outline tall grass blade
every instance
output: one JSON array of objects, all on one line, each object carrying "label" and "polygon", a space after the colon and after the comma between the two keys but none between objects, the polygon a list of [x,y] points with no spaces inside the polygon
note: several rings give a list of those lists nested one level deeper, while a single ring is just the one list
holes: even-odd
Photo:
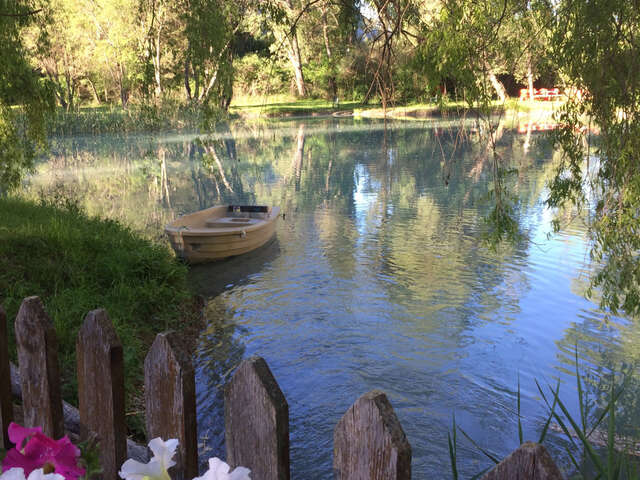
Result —
[{"label": "tall grass blade", "polygon": [[576,460],[572,454],[569,450],[570,449],[566,449],[566,451],[572,463],[576,469],[577,471],[581,473],[582,477],[584,477],[584,473],[581,467]]},{"label": "tall grass blade", "polygon": [[579,371],[578,354],[578,348],[576,343],[575,350],[575,364],[576,374],[578,393],[579,404],[580,410],[580,416],[582,427],[583,432],[586,432],[587,429],[586,424],[587,423],[586,416],[586,411],[585,406],[583,401],[584,393],[582,389],[582,384],[580,375]]},{"label": "tall grass blade", "polygon": [[[580,427],[576,421],[572,418],[567,408],[558,396],[557,399],[558,405],[567,419],[570,423],[573,429],[581,441],[584,447],[586,452],[600,474],[604,473],[604,468],[599,457],[586,437],[584,431],[580,429]],[[556,419],[561,418],[556,413]]]},{"label": "tall grass blade", "polygon": [[461,427],[457,427],[461,432],[475,447],[492,461],[496,464],[500,463],[500,460],[494,455],[490,453],[477,444]]},{"label": "tall grass blade", "polygon": [[549,407],[549,403],[547,401],[543,391],[537,380],[535,380],[536,385],[544,400],[547,405],[550,409],[549,415],[544,425],[543,429],[539,438],[538,443],[542,443],[545,439],[552,419],[554,415],[557,403],[556,399],[558,395],[560,386],[560,381],[558,380],[556,391],[552,393],[554,393],[554,400],[552,406]]},{"label": "tall grass blade", "polygon": [[451,464],[452,474],[453,480],[458,480],[457,461],[457,445],[456,428],[455,413],[453,419],[453,439],[451,432],[448,432],[448,443],[450,460]]},{"label": "tall grass blade", "polygon": [[524,442],[523,437],[523,432],[521,418],[521,397],[520,382],[519,373],[518,375],[518,379],[517,402],[517,406],[518,428],[519,442],[521,446]]},{"label": "tall grass blade", "polygon": [[[592,433],[596,430],[607,414],[608,414],[609,410],[608,405],[602,412],[595,423],[593,425],[587,435],[587,437],[590,437]],[[613,402],[616,403],[621,395],[624,391],[626,387],[629,377],[625,377],[623,384],[618,392],[615,394]]]}]

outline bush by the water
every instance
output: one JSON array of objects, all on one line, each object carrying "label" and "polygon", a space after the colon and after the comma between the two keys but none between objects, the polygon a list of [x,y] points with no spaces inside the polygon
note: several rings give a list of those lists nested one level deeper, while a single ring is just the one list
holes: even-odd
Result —
[{"label": "bush by the water", "polygon": [[[40,296],[49,315],[53,320],[58,338],[64,398],[75,404],[77,386],[75,375],[75,344],[77,333],[87,313],[92,309],[106,308],[124,347],[128,410],[135,409],[141,397],[134,393],[142,381],[144,357],[155,333],[170,328],[185,328],[185,322],[196,321],[193,298],[186,280],[186,267],[178,262],[166,246],[152,243],[116,221],[90,217],[70,201],[49,201],[38,204],[15,198],[0,198],[0,301],[9,317],[10,346],[15,359],[13,323],[23,298],[34,295]],[[128,416],[130,427],[139,432],[141,428],[141,417]]]}]

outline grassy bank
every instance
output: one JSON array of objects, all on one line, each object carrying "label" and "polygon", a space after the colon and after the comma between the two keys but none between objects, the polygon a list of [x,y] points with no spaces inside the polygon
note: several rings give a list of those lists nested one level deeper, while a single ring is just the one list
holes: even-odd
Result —
[{"label": "grassy bank", "polygon": [[357,101],[342,101],[334,102],[322,99],[296,99],[295,97],[280,95],[275,95],[264,97],[235,97],[230,107],[230,113],[241,117],[248,118],[268,116],[285,116],[327,114],[342,111],[352,111],[358,109],[365,108],[367,106]]},{"label": "grassy bank", "polygon": [[[321,99],[298,99],[289,96],[275,95],[266,97],[245,97],[235,98],[231,105],[230,113],[244,118],[331,114],[337,112],[351,112],[355,117],[373,118],[412,119],[436,118],[447,115],[458,115],[474,113],[466,103],[461,101],[449,101],[445,103],[412,103],[401,105],[390,105],[385,112],[379,104],[373,103],[365,104],[355,101],[348,101],[335,103]],[[521,102],[516,98],[510,98],[503,104],[497,101],[491,106],[497,111],[502,111],[510,113],[530,113],[549,112],[559,103],[547,102]]]},{"label": "grassy bank", "polygon": [[[0,301],[8,314],[12,354],[15,358],[13,323],[23,297],[39,295],[55,325],[58,338],[61,369],[64,383],[63,394],[68,401],[76,404],[75,345],[77,333],[87,312],[100,307],[107,309],[124,347],[128,412],[139,410],[144,357],[155,333],[170,328],[183,328],[196,324],[199,318],[186,279],[186,267],[178,262],[165,246],[153,244],[116,222],[89,217],[72,204],[61,205],[45,204],[40,205],[14,198],[0,198]],[[139,433],[142,429],[141,416],[128,416],[132,430]]]},{"label": "grassy bank", "polygon": [[[322,99],[299,99],[284,95],[275,95],[266,97],[242,97],[234,98],[228,113],[215,109],[207,110],[197,106],[168,100],[159,105],[130,105],[126,110],[119,106],[83,107],[69,113],[59,108],[50,127],[50,135],[81,135],[158,132],[169,131],[204,131],[212,129],[217,121],[226,120],[230,117],[253,118],[325,115],[350,113],[358,117],[404,119],[421,119],[468,113],[473,113],[464,102],[430,103],[416,103],[389,106],[385,112],[377,103],[363,104],[357,101],[342,101],[334,102]],[[551,110],[555,105],[551,102],[536,102],[532,105],[528,102],[520,102],[515,98],[511,98],[504,105],[495,101],[494,109],[512,112],[542,112]]]},{"label": "grassy bank", "polygon": [[[446,116],[451,115],[475,114],[475,109],[469,108],[468,104],[461,101],[456,102],[438,103],[413,103],[405,105],[388,106],[386,113],[379,107],[357,108],[354,111],[354,116],[372,118],[382,118],[386,115],[387,118],[399,119],[420,119]],[[518,98],[510,98],[504,103],[497,101],[493,102],[491,107],[497,113],[501,111],[509,115],[521,113],[530,113],[535,114],[551,112],[555,108],[559,106],[559,102],[547,102],[537,101],[532,104],[528,101],[524,102],[519,101]]]},{"label": "grassy bank", "polygon": [[95,107],[82,107],[77,110],[68,112],[59,108],[50,127],[50,135],[83,135],[125,133],[139,133],[183,130],[194,131],[205,129],[226,116],[222,111],[214,109],[205,109],[199,106],[167,101],[159,105],[150,104],[132,105],[125,109],[118,105]]}]

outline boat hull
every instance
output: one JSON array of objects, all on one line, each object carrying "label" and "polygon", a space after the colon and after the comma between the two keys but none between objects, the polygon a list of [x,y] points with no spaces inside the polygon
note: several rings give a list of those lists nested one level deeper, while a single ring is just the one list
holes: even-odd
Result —
[{"label": "boat hull", "polygon": [[[264,218],[240,220],[247,217],[232,217],[226,216],[229,206],[221,206],[208,209],[181,217],[165,227],[165,231],[169,238],[172,247],[179,257],[192,264],[204,263],[244,254],[263,246],[274,236],[280,209],[276,207],[272,207],[264,214]],[[209,228],[207,224],[216,226]],[[241,223],[236,227],[235,222]]]}]

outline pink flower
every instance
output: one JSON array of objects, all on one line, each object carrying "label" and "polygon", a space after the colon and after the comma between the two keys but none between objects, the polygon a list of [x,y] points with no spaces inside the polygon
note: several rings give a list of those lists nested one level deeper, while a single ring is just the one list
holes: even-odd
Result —
[{"label": "pink flower", "polygon": [[30,437],[37,433],[43,434],[41,427],[27,428],[29,427],[23,427],[13,422],[11,422],[8,428],[8,435],[11,442],[15,444],[18,450],[22,450],[25,445],[23,442],[28,441]]},{"label": "pink flower", "polygon": [[26,476],[36,469],[42,468],[45,473],[55,473],[64,476],[66,480],[76,480],[86,472],[78,466],[79,449],[73,445],[67,436],[56,441],[44,435],[39,427],[33,428],[25,428],[11,422],[8,430],[9,438],[17,447],[8,451],[2,463],[3,470],[14,468],[23,468]]}]

